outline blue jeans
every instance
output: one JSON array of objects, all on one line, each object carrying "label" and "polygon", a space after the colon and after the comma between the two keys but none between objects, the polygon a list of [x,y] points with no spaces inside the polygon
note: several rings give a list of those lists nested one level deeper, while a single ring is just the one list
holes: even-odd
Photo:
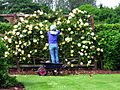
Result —
[{"label": "blue jeans", "polygon": [[51,57],[52,63],[59,63],[58,50],[58,45],[56,44],[49,44],[49,48]]}]

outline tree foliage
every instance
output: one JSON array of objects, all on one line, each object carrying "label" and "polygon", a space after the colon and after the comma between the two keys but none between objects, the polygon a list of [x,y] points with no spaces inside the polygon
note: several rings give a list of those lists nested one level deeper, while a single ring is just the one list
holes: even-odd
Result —
[{"label": "tree foliage", "polygon": [[47,12],[50,11],[47,6],[41,6],[40,4],[36,3],[32,3],[32,0],[4,0],[0,2],[1,4],[0,8],[1,7],[2,8],[1,13],[7,14],[16,13],[25,13],[29,14],[34,12],[36,10],[42,9],[42,10]]},{"label": "tree foliage", "polygon": [[88,12],[88,13],[93,15],[94,17],[94,19],[96,24],[101,23],[109,23],[107,24],[119,23],[120,21],[119,10],[120,6],[116,7],[115,9],[106,7],[103,7],[99,8],[95,6],[88,4],[84,5],[81,5],[79,8],[82,10],[84,10]]}]

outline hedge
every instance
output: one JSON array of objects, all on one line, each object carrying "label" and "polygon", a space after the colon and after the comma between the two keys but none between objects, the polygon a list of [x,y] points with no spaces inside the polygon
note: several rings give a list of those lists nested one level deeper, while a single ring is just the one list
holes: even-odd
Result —
[{"label": "hedge", "polygon": [[102,24],[100,25],[96,25],[95,28],[97,34],[99,38],[98,42],[99,42],[98,44],[102,47],[100,48],[104,48],[104,50],[103,57],[104,57],[103,61],[103,65],[104,69],[110,69],[112,70],[119,69],[120,63],[120,52],[119,54],[120,50],[120,24]]}]

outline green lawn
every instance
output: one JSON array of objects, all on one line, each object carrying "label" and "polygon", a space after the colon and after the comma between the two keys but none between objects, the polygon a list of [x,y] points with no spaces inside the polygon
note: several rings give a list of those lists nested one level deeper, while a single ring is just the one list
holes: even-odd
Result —
[{"label": "green lawn", "polygon": [[25,86],[26,90],[120,90],[120,74],[101,74],[93,75],[92,79],[91,77],[90,79],[89,75],[81,74],[83,75],[78,75],[62,76],[45,76],[29,75],[18,75],[17,77],[18,81],[22,82]]}]

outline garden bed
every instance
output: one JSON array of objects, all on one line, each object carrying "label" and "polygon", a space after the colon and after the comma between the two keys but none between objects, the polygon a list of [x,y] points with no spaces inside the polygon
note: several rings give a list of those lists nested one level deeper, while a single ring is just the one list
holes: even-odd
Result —
[{"label": "garden bed", "polygon": [[[62,69],[61,71],[60,69],[60,74],[58,75],[67,75],[74,74],[72,75],[85,74],[120,74],[120,70],[115,71],[109,70],[93,70],[89,69],[91,70],[87,69]],[[17,74],[24,75],[28,75],[26,74],[30,75],[33,74],[34,75],[38,73],[32,69],[30,70],[22,70],[18,72],[17,70],[13,69],[12,68],[9,72],[9,74],[13,75]],[[48,75],[53,75],[51,71],[50,72],[49,70]]]}]

